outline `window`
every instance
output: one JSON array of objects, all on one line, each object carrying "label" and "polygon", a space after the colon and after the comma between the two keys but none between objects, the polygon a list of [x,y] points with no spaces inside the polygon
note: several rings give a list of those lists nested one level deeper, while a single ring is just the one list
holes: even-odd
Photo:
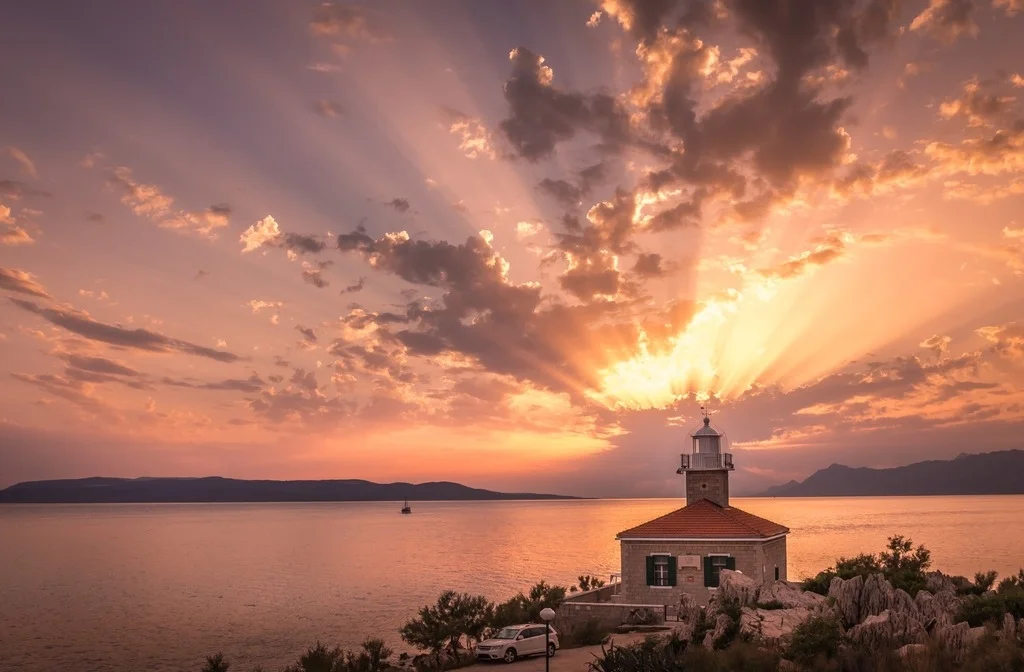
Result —
[{"label": "window", "polygon": [[670,587],[676,585],[677,564],[675,556],[665,555],[652,555],[647,557],[647,585],[658,587]]},{"label": "window", "polygon": [[776,581],[780,580],[780,570],[778,566],[775,566],[774,573],[774,577]]},{"label": "window", "polygon": [[705,586],[718,588],[721,569],[735,569],[735,558],[725,555],[712,555],[704,559]]}]

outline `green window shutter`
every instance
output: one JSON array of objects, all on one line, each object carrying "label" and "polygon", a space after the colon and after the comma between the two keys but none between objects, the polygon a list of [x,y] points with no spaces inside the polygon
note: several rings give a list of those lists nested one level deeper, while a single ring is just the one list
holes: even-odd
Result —
[{"label": "green window shutter", "polygon": [[647,556],[646,561],[646,569],[647,585],[652,586],[656,584],[655,571],[655,556]]},{"label": "green window shutter", "polygon": [[704,583],[705,587],[714,587],[714,579],[711,556],[703,558],[704,564]]},{"label": "green window shutter", "polygon": [[775,566],[774,573],[775,579],[777,582],[780,578],[780,571],[778,566]]},{"label": "green window shutter", "polygon": [[730,570],[735,570],[735,558],[733,557],[728,557],[726,560],[726,568]]},{"label": "green window shutter", "polygon": [[667,571],[668,569],[668,586],[677,586],[677,558],[671,555],[668,559]]}]

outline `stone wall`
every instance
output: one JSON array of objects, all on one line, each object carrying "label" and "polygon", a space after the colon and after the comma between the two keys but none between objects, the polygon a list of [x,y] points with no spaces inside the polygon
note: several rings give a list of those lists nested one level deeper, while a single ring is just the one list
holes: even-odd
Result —
[{"label": "stone wall", "polygon": [[621,582],[613,582],[596,589],[580,592],[574,592],[567,593],[563,602],[578,602],[599,603],[612,601],[612,599],[621,593]]},{"label": "stone wall", "polygon": [[650,609],[656,615],[656,623],[665,623],[666,608],[659,604],[625,604],[605,602],[599,603],[573,602],[564,602],[559,606],[553,625],[560,634],[570,634],[578,627],[592,619],[596,619],[603,628],[614,628],[623,624],[633,610],[642,609]]},{"label": "stone wall", "polygon": [[686,484],[686,501],[687,505],[695,503],[702,499],[707,499],[723,507],[729,506],[729,472],[724,470],[718,471],[688,471],[685,476]]},{"label": "stone wall", "polygon": [[787,560],[787,537],[783,536],[782,538],[770,541],[764,543],[763,548],[765,557],[764,574],[763,583],[771,582],[775,578],[774,573],[775,567],[779,567],[779,580],[788,581]]},{"label": "stone wall", "polygon": [[[621,540],[622,589],[620,598],[623,603],[677,605],[683,592],[692,596],[700,604],[706,604],[713,591],[704,586],[703,558],[709,555],[724,554],[735,558],[735,569],[754,580],[758,584],[774,580],[774,565],[779,564],[781,578],[785,579],[785,538],[768,542],[757,541],[723,542],[710,541],[694,542],[669,541],[656,542]],[[647,586],[646,567],[646,556],[658,553],[667,553],[674,556],[697,555],[702,558],[700,567],[677,567],[677,585],[672,587]]]}]

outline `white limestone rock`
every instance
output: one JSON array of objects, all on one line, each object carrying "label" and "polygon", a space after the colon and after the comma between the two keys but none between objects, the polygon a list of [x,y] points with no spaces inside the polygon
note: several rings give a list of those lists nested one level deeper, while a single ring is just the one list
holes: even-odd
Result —
[{"label": "white limestone rock", "polygon": [[803,608],[812,609],[827,604],[827,598],[814,592],[804,591],[781,580],[762,586],[758,592],[757,603],[779,602],[786,608]]},{"label": "white limestone rock", "polygon": [[850,627],[860,623],[861,617],[860,607],[862,590],[864,583],[862,577],[858,576],[851,579],[845,580],[835,576],[830,583],[828,597],[834,599],[834,609],[845,627]]},{"label": "white limestone rock", "polygon": [[720,601],[737,601],[741,607],[750,605],[756,601],[758,587],[754,579],[734,570],[720,569],[719,588],[717,592]]}]

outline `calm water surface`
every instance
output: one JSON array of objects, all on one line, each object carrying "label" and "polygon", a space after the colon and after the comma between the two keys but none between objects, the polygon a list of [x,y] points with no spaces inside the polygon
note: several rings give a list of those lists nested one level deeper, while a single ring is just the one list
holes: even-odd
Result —
[{"label": "calm water surface", "polygon": [[[619,571],[619,551],[615,533],[681,506],[680,500],[599,500],[553,502],[413,503],[413,516],[399,516],[397,503],[89,505],[0,505],[0,672],[49,672],[59,670],[118,672],[198,670],[204,654],[222,651],[243,671],[258,663],[272,669],[291,662],[314,640],[354,647],[367,636],[381,636],[403,650],[395,630],[419,608],[448,588],[504,599],[542,579],[568,585],[582,572],[603,576]],[[790,526],[789,577],[798,579],[830,565],[836,556],[879,550],[891,533],[902,533],[931,548],[936,568],[966,576],[990,567],[1005,575],[1024,565],[1024,496],[880,498],[734,499],[736,506]]]}]

